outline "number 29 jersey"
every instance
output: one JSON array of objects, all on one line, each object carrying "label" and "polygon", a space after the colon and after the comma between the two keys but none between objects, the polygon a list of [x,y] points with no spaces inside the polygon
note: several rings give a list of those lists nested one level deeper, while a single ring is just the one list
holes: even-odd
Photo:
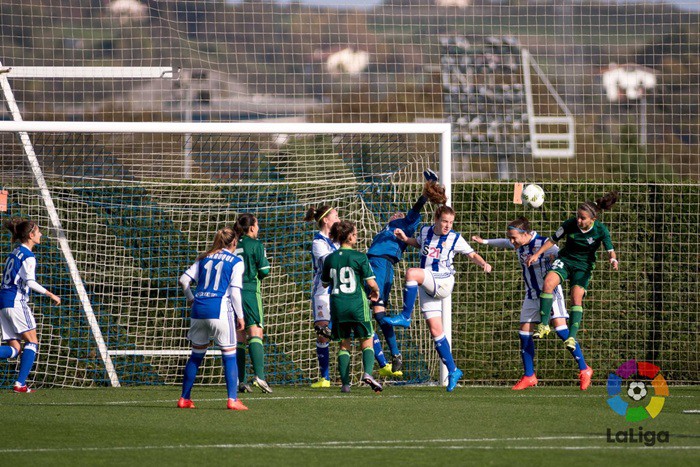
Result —
[{"label": "number 29 jersey", "polygon": [[232,311],[229,298],[231,287],[242,288],[242,283],[244,271],[244,264],[241,258],[228,251],[224,250],[196,261],[185,273],[197,283],[191,313],[191,318],[198,319],[218,319],[223,311]]},{"label": "number 29 jersey", "polygon": [[436,234],[432,225],[428,225],[421,228],[416,238],[420,246],[420,268],[429,269],[436,272],[454,275],[455,271],[453,265],[453,260],[455,253],[461,253],[467,255],[475,251],[458,232],[451,230],[445,235],[440,235]]}]

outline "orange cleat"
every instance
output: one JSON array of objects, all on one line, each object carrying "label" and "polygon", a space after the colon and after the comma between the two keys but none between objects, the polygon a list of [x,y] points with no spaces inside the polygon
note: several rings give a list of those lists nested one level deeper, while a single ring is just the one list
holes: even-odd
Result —
[{"label": "orange cleat", "polygon": [[192,401],[193,400],[182,398],[182,397],[178,400],[177,405],[178,408],[187,409],[192,409],[196,407]]},{"label": "orange cleat", "polygon": [[581,370],[579,374],[580,384],[580,389],[585,391],[590,386],[593,373],[593,372],[592,368],[588,367],[584,370]]},{"label": "orange cleat", "polygon": [[523,390],[529,387],[533,387],[538,384],[538,380],[535,374],[531,376],[525,376],[521,377],[519,381],[512,387],[512,390]]},{"label": "orange cleat", "polygon": [[246,406],[238,399],[233,399],[229,398],[227,404],[227,408],[231,410],[235,410],[242,411],[249,410],[247,406]]},{"label": "orange cleat", "polygon": [[18,383],[15,383],[13,387],[13,391],[16,393],[30,393],[34,392],[33,390],[26,385],[22,385]]}]

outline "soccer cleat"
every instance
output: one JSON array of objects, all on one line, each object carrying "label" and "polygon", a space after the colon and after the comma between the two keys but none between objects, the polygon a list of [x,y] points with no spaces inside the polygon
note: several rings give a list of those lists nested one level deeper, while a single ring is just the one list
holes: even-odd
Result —
[{"label": "soccer cleat", "polygon": [[331,384],[329,380],[325,378],[321,378],[316,382],[311,384],[311,388],[330,388]]},{"label": "soccer cleat", "polygon": [[233,399],[229,398],[227,402],[227,409],[231,410],[244,411],[249,410],[247,406],[246,406],[238,399]]},{"label": "soccer cleat", "polygon": [[369,385],[372,390],[377,393],[381,392],[383,389],[382,385],[378,382],[370,375],[368,373],[364,373],[362,377],[362,381],[366,384]]},{"label": "soccer cleat", "polygon": [[245,383],[240,383],[238,386],[238,392],[241,393],[252,393],[252,389],[251,386]]},{"label": "soccer cleat", "polygon": [[383,377],[392,377],[393,375],[392,364],[388,363],[385,366],[380,368],[379,371],[379,375]]},{"label": "soccer cleat", "polygon": [[429,182],[433,181],[437,182],[438,181],[438,177],[436,173],[432,170],[430,169],[426,169],[423,173],[425,179]]},{"label": "soccer cleat", "polygon": [[551,331],[549,325],[543,324],[541,323],[537,325],[537,329],[536,330],[533,334],[533,338],[537,339],[541,339],[547,336]]},{"label": "soccer cleat", "polygon": [[350,393],[351,389],[350,385],[342,385],[341,388],[341,393]]},{"label": "soccer cleat", "polygon": [[257,387],[264,393],[268,393],[268,394],[273,392],[272,390],[266,381],[256,376],[253,381],[253,385]]},{"label": "soccer cleat", "polygon": [[16,393],[30,393],[34,392],[33,390],[26,385],[21,385],[20,383],[16,382],[15,383],[13,387],[13,391]]},{"label": "soccer cleat", "polygon": [[396,355],[392,356],[392,371],[395,372],[400,372],[402,368],[403,364],[402,360],[402,356],[399,354],[400,355]]},{"label": "soccer cleat", "polygon": [[191,399],[186,399],[181,397],[178,401],[177,403],[177,407],[183,409],[193,409],[196,407],[195,406]]},{"label": "soccer cleat", "polygon": [[395,327],[409,328],[411,323],[411,319],[407,319],[401,314],[398,315],[387,317],[386,316],[385,321]]},{"label": "soccer cleat", "polygon": [[331,330],[327,325],[323,326],[316,325],[315,324],[314,329],[317,335],[323,337],[327,339],[331,339],[332,335]]},{"label": "soccer cleat", "polygon": [[592,368],[588,367],[585,369],[580,371],[579,375],[580,383],[580,389],[584,391],[590,386],[593,373],[593,372]]},{"label": "soccer cleat", "polygon": [[577,343],[577,341],[572,337],[568,337],[564,342],[565,345],[567,349],[572,350],[572,351],[576,349]]},{"label": "soccer cleat", "polygon": [[536,386],[538,384],[538,380],[535,374],[531,376],[522,376],[518,382],[512,387],[512,390],[523,390],[532,387]]},{"label": "soccer cleat", "polygon": [[446,387],[447,392],[452,392],[455,388],[456,387],[459,380],[463,376],[463,372],[459,369],[458,368],[448,374],[448,382],[447,389]]}]

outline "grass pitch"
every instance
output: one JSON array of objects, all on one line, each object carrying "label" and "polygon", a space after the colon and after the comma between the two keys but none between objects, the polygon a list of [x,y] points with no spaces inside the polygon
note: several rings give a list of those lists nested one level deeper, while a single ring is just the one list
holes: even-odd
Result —
[{"label": "grass pitch", "polygon": [[[0,459],[31,465],[196,465],[213,464],[304,465],[328,463],[332,465],[382,464],[393,465],[516,465],[528,462],[538,465],[659,465],[700,465],[700,413],[684,413],[700,410],[700,387],[674,387],[657,419],[631,424],[608,408],[604,387],[592,388],[584,393],[573,387],[543,387],[515,393],[508,388],[458,387],[451,395],[438,387],[388,387],[377,396],[364,387],[353,387],[352,394],[341,394],[336,386],[328,390],[274,386],[274,394],[246,394],[241,397],[251,410],[244,412],[225,411],[225,388],[195,388],[192,395],[197,407],[194,411],[174,408],[180,389],[176,387],[148,387],[109,389],[46,389],[27,395],[0,392],[0,416],[5,427],[0,452]],[[669,442],[646,447],[643,442],[610,443],[606,432],[633,431],[636,436],[642,426],[642,431],[669,432]]]}]

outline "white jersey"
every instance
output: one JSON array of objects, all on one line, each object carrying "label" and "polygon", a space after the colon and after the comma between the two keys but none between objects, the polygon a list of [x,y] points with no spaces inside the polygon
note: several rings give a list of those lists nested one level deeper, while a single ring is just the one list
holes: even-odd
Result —
[{"label": "white jersey", "polygon": [[327,256],[338,249],[339,245],[324,235],[320,232],[317,232],[314,236],[312,247],[313,280],[312,289],[312,296],[327,295],[330,293],[330,287],[323,287],[321,281],[321,277],[324,261]]},{"label": "white jersey", "polygon": [[[553,260],[558,256],[559,248],[555,245],[549,249],[531,266],[527,267],[527,260],[547,241],[547,237],[539,236],[534,230],[531,234],[531,242],[518,248],[516,252],[521,266],[523,279],[525,286],[525,298],[530,299],[538,299],[543,289],[544,278],[551,267]],[[491,246],[503,248],[516,249],[508,239],[487,239],[487,244]],[[554,291],[554,298],[563,297],[561,286],[557,286]]]},{"label": "white jersey", "polygon": [[452,230],[446,235],[436,235],[432,224],[421,228],[416,238],[420,246],[420,268],[429,269],[435,272],[450,275],[454,275],[455,271],[452,265],[455,253],[461,253],[467,255],[475,251],[473,249],[460,234]]}]

